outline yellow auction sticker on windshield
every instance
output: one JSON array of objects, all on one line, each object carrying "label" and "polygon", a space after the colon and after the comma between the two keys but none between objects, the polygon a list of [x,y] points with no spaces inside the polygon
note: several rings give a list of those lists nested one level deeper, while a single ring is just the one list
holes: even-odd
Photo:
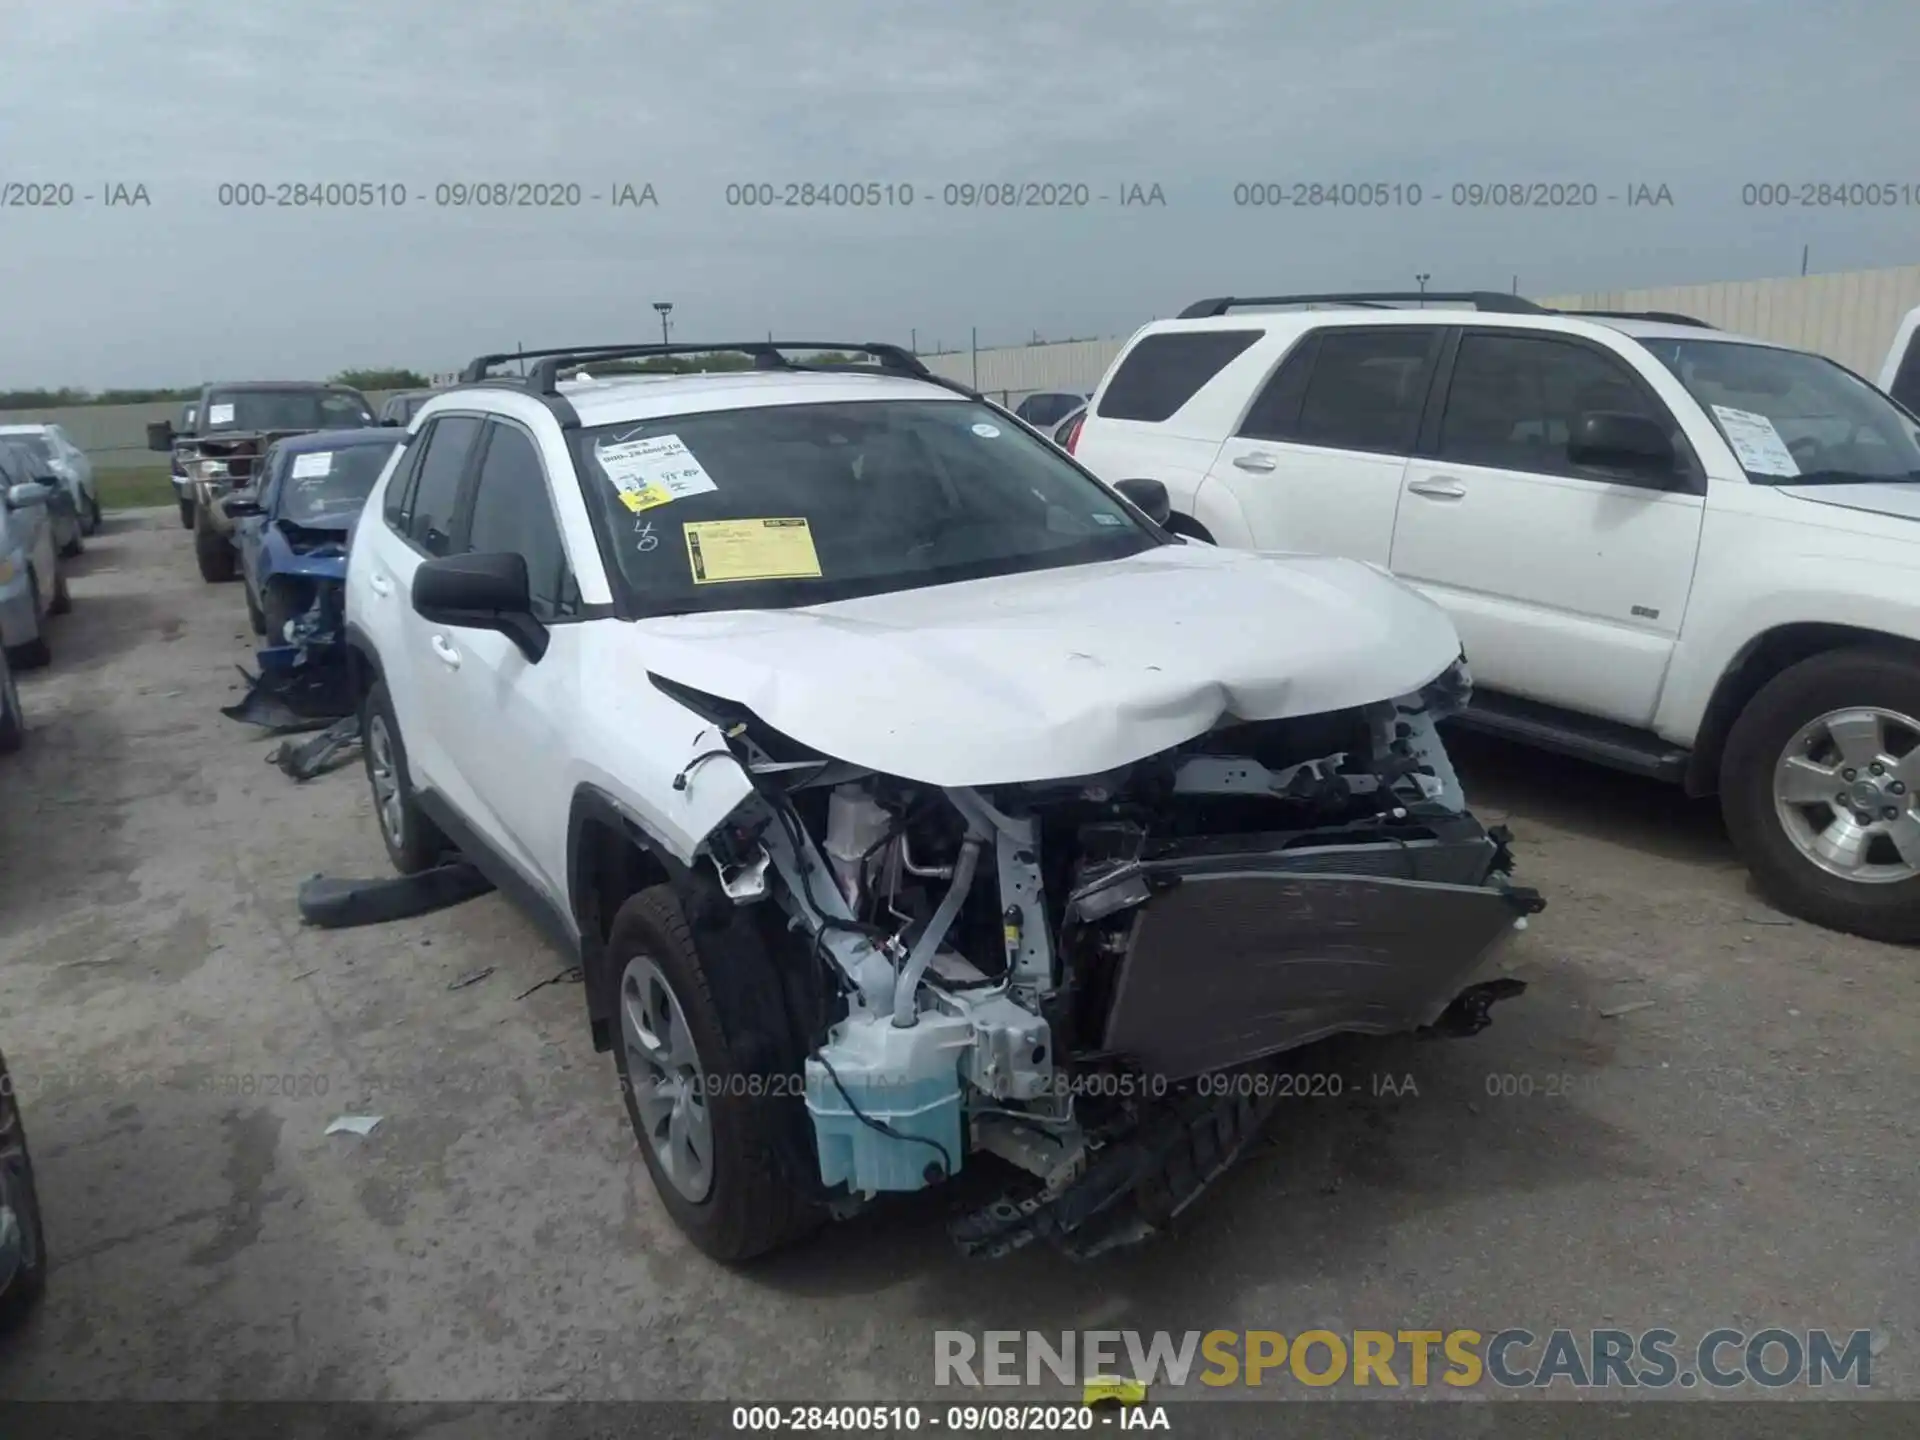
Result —
[{"label": "yellow auction sticker on windshield", "polygon": [[764,518],[760,519],[690,522],[683,525],[692,577],[696,584],[821,577],[821,572],[808,521],[804,518]]}]

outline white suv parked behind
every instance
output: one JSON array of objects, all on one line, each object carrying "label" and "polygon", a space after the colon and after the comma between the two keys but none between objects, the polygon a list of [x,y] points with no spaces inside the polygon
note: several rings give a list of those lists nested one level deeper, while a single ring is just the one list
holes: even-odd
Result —
[{"label": "white suv parked behind", "polygon": [[1296,295],[1205,301],[1136,333],[1105,375],[1074,444],[1075,456],[1109,483],[1146,478],[1166,485],[1176,531],[1227,546],[1346,555],[1387,569],[1441,603],[1460,629],[1476,686],[1466,724],[1719,795],[1731,835],[1753,872],[1782,907],[1821,923],[1889,940],[1920,940],[1920,423],[1859,376],[1817,355],[1720,332],[1683,316],[1555,313],[1509,295]]},{"label": "white suv parked behind", "polygon": [[[1169,1219],[1226,1167],[1286,1088],[1244,1070],[1335,1031],[1472,1033],[1519,981],[1477,979],[1491,948],[1541,902],[1509,882],[1506,840],[1468,814],[1434,724],[1465,698],[1457,632],[1436,605],[1360,563],[1329,557],[1268,558],[1180,541],[1025,426],[892,347],[765,345],[544,353],[523,381],[486,379],[492,356],[424,405],[369,498],[350,547],[345,618],[364,675],[364,751],[384,840],[403,872],[429,866],[449,841],[531,911],[581,967],[596,1044],[614,1051],[634,1129],[665,1206],[698,1245],[726,1259],[759,1253],[876,1195],[937,1184],[984,1152],[1005,1161],[1013,1189],[956,1228],[968,1251],[997,1253],[1043,1236],[1088,1254]],[[564,370],[719,349],[752,355],[752,371],[562,379]],[[792,363],[797,349],[855,351],[877,363]]]}]

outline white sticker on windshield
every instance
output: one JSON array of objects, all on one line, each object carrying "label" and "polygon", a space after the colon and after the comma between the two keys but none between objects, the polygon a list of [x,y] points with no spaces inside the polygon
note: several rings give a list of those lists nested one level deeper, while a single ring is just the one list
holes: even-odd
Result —
[{"label": "white sticker on windshield", "polygon": [[1123,517],[1116,514],[1101,512],[1092,512],[1091,519],[1097,524],[1110,527],[1123,526],[1126,522]]},{"label": "white sticker on windshield", "polygon": [[982,438],[990,439],[999,437],[1001,433],[999,428],[987,422],[976,422],[971,428],[973,433]]},{"label": "white sticker on windshield", "polygon": [[1787,477],[1799,476],[1801,471],[1793,455],[1770,419],[1762,414],[1714,404],[1713,409],[1742,467],[1750,472]]},{"label": "white sticker on windshield", "polygon": [[231,403],[210,405],[208,409],[207,421],[208,425],[218,425],[230,423],[234,420],[235,405]]},{"label": "white sticker on windshield", "polygon": [[294,457],[291,474],[293,478],[324,477],[330,473],[333,452],[301,453]]},{"label": "white sticker on windshield", "polygon": [[717,491],[718,486],[676,434],[670,434],[641,440],[595,446],[595,457],[620,494],[621,502],[635,514],[680,498]]}]

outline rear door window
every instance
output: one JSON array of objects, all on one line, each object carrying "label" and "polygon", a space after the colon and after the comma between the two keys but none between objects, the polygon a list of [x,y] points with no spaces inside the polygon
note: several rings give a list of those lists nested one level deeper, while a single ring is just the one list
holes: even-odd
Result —
[{"label": "rear door window", "polygon": [[1407,455],[1414,445],[1441,333],[1439,326],[1333,327],[1309,334],[1289,356],[1256,399],[1240,432],[1241,436],[1360,451]]},{"label": "rear door window", "polygon": [[1170,332],[1146,336],[1127,353],[1099,401],[1095,413],[1104,418],[1156,422],[1168,419],[1228,364],[1263,336],[1264,330],[1252,329]]}]

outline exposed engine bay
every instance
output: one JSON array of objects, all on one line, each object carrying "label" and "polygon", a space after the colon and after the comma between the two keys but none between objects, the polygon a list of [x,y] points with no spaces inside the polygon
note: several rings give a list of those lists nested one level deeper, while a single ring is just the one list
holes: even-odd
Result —
[{"label": "exposed engine bay", "polygon": [[1226,1168],[1272,1108],[1259,1087],[1208,1083],[1222,1073],[1256,1072],[1286,1051],[1336,1033],[1471,1033],[1487,1024],[1490,1004],[1523,988],[1516,980],[1479,978],[1492,947],[1544,905],[1536,892],[1511,884],[1507,836],[1471,816],[1434,724],[1466,702],[1470,682],[1462,662],[1414,696],[1335,713],[1227,726],[1109,773],[984,789],[946,788],[902,780],[820,756],[725,702],[655,681],[719,723],[726,742],[688,766],[730,755],[751,774],[757,795],[707,842],[723,890],[736,904],[775,903],[820,977],[804,1081],[823,1190],[844,1206],[945,1181],[981,1153],[1012,1164],[1016,1181],[1002,1198],[956,1222],[955,1237],[968,1252],[997,1254],[1043,1237],[1085,1256],[1163,1226]]}]

